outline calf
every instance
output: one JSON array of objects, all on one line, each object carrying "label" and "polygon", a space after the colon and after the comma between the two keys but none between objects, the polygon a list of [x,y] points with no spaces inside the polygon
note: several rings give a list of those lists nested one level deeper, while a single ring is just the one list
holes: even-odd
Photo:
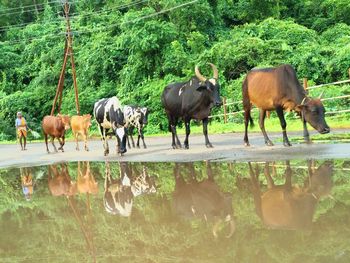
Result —
[{"label": "calf", "polygon": [[124,115],[122,111],[122,107],[120,102],[117,97],[111,97],[113,98],[102,99],[98,101],[94,104],[94,115],[97,122],[102,139],[104,143],[104,154],[105,156],[109,154],[109,148],[106,136],[109,131],[111,128],[117,139],[116,147],[118,153],[122,154],[126,152],[126,131],[124,119]]},{"label": "calf", "polygon": [[80,134],[83,138],[84,142],[84,147],[87,152],[89,150],[87,144],[88,132],[89,128],[91,125],[91,115],[89,114],[85,114],[87,115],[79,116],[72,116],[70,121],[71,125],[72,132],[76,142],[76,150],[80,151],[79,150],[78,138]]},{"label": "calf", "polygon": [[246,146],[249,146],[248,133],[248,123],[254,124],[250,113],[252,104],[260,109],[259,124],[265,140],[265,145],[272,146],[273,144],[267,135],[264,124],[267,111],[275,110],[279,118],[283,132],[283,142],[285,146],[291,146],[287,136],[286,129],[287,125],[284,116],[284,111],[295,111],[300,115],[303,122],[304,132],[304,140],[309,143],[310,141],[306,123],[308,123],[321,134],[329,133],[330,129],[325,120],[325,109],[320,99],[321,95],[318,99],[313,99],[307,96],[306,92],[297,79],[296,73],[293,67],[289,65],[282,65],[275,68],[252,69],[247,75],[243,83],[242,88],[245,128],[244,142]]},{"label": "calf", "polygon": [[133,132],[134,128],[136,128],[138,132],[137,146],[139,149],[139,142],[141,137],[143,144],[144,148],[147,148],[144,140],[143,129],[148,122],[148,117],[149,111],[147,107],[140,107],[130,106],[126,105],[128,106],[124,106],[123,113],[124,111],[124,117],[127,129],[127,140],[128,146],[130,149],[129,135],[130,137],[132,142],[132,146],[135,147],[135,144],[133,138]]},{"label": "calf", "polygon": [[[48,136],[51,136],[51,142],[56,153],[59,150],[64,151],[63,147],[65,143],[65,132],[70,128],[69,123],[70,121],[69,116],[65,115],[58,115],[56,116],[45,116],[43,119],[42,123],[42,127],[46,145],[47,153],[50,153],[48,146]],[[57,138],[60,144],[60,146],[57,151],[57,149],[54,143],[54,138]]]},{"label": "calf", "polygon": [[260,189],[260,183],[258,179],[259,172],[258,167],[254,170],[249,162],[249,167],[253,188],[254,200],[256,212],[266,226],[276,229],[303,229],[308,228],[311,226],[314,213],[317,205],[321,197],[329,195],[331,187],[332,165],[327,162],[323,164],[311,175],[309,180],[311,185],[304,187],[293,186],[291,182],[292,171],[287,160],[287,167],[285,171],[285,184],[276,186],[274,183],[269,171],[269,163],[265,164],[264,172],[268,185],[268,189],[266,192],[262,193]]}]

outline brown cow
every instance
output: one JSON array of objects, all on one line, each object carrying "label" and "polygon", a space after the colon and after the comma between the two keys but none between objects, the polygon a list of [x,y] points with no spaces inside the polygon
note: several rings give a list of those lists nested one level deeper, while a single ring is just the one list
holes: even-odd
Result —
[{"label": "brown cow", "polygon": [[76,194],[77,192],[77,186],[75,182],[72,182],[71,178],[68,171],[67,164],[60,164],[60,169],[58,165],[50,165],[48,168],[48,183],[49,189],[52,195],[55,196],[65,195],[66,196],[72,196]]},{"label": "brown cow", "polygon": [[313,99],[307,96],[306,92],[300,84],[295,71],[293,67],[289,65],[282,65],[275,68],[252,69],[247,75],[243,83],[242,88],[243,101],[245,125],[245,132],[244,141],[246,146],[249,146],[248,133],[248,126],[249,120],[252,126],[254,124],[250,113],[252,104],[260,109],[259,125],[263,133],[266,145],[272,146],[273,144],[267,135],[264,124],[267,111],[275,110],[279,118],[283,132],[283,142],[285,146],[291,146],[286,133],[286,122],[284,116],[284,111],[295,111],[300,115],[303,122],[304,130],[304,140],[309,143],[310,141],[306,123],[307,122],[321,134],[329,133],[330,129],[325,120],[325,109],[320,99]]},{"label": "brown cow", "polygon": [[87,145],[88,131],[88,130],[91,125],[91,115],[89,114],[85,114],[87,115],[79,116],[72,116],[70,121],[71,125],[72,132],[76,141],[76,150],[80,151],[79,150],[78,138],[79,134],[83,137],[84,143],[84,147],[87,152],[89,150]]},{"label": "brown cow", "polygon": [[332,171],[332,166],[330,163],[326,162],[319,167],[313,174],[309,175],[310,185],[304,187],[292,186],[291,180],[292,172],[288,160],[285,172],[285,184],[276,186],[274,183],[269,171],[269,163],[265,164],[264,172],[268,185],[268,190],[262,194],[260,188],[260,183],[258,179],[259,172],[257,166],[254,172],[250,162],[249,164],[250,174],[252,182],[255,206],[256,212],[266,226],[276,229],[303,229],[308,228],[311,226],[314,213],[320,198],[324,196],[329,196],[332,185],[331,181]]},{"label": "brown cow", "polygon": [[70,128],[69,123],[69,116],[65,115],[59,115],[55,116],[45,116],[43,119],[42,123],[42,127],[46,145],[47,151],[49,154],[50,152],[48,148],[48,136],[51,136],[51,142],[54,148],[55,152],[57,152],[57,148],[56,147],[54,143],[54,138],[58,138],[60,145],[58,149],[63,151],[64,153],[63,145],[64,147],[65,141],[65,131],[69,129]]},{"label": "brown cow", "polygon": [[77,188],[79,193],[84,193],[97,194],[98,192],[98,184],[95,180],[93,175],[91,172],[90,167],[90,163],[88,162],[83,162],[83,166],[82,169],[79,161],[78,164],[78,169],[77,184]]}]

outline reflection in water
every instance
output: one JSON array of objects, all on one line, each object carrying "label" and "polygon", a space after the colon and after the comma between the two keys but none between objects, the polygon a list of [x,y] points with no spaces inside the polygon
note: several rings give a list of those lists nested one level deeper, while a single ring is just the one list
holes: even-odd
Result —
[{"label": "reflection in water", "polygon": [[22,190],[26,200],[29,201],[32,199],[33,191],[33,178],[31,168],[25,167],[27,168],[20,168],[21,180]]},{"label": "reflection in water", "polygon": [[142,167],[142,172],[140,173],[131,163],[121,162],[119,163],[120,169],[119,168],[120,174],[119,178],[115,179],[112,177],[111,170],[109,162],[105,162],[105,167],[104,204],[106,211],[111,214],[115,215],[119,215],[124,217],[128,217],[131,215],[133,203],[133,198],[139,196],[143,194],[150,194],[156,192],[156,187],[154,177],[150,177],[145,166]]},{"label": "reflection in water", "polygon": [[[215,182],[212,168],[210,163],[206,163],[207,173],[208,178],[198,182],[195,170],[193,163],[188,163],[182,167],[188,166],[187,172],[185,169],[181,169],[181,164],[176,163],[174,168],[175,184],[175,190],[173,194],[173,206],[175,211],[182,217],[189,218],[197,217],[202,218],[206,221],[214,221],[214,225],[212,231],[214,236],[217,237],[217,232],[220,225],[223,221],[228,222],[230,226],[229,234],[227,236],[228,238],[232,236],[235,230],[235,224],[233,216],[232,201],[232,197],[231,193],[223,193]],[[190,178],[187,184],[182,175],[185,172],[189,173]]]},{"label": "reflection in water", "polygon": [[[212,163],[202,162],[178,164],[170,163],[149,163],[87,162],[60,164],[22,169],[10,168],[0,170],[0,262],[176,262],[223,262],[348,262],[350,254],[349,178],[350,160],[334,160],[330,163],[316,161],[314,165],[301,160],[293,160],[286,163]],[[29,203],[23,197],[23,187],[28,187],[28,192],[36,192]],[[332,193],[334,199],[326,198]]]},{"label": "reflection in water", "polygon": [[329,194],[332,186],[331,179],[333,170],[331,163],[327,162],[321,165],[317,170],[313,172],[309,164],[309,179],[306,186],[300,187],[292,184],[292,171],[289,161],[286,161],[285,182],[283,185],[275,185],[270,173],[270,166],[268,162],[265,163],[264,172],[267,182],[268,190],[262,193],[260,187],[260,183],[258,178],[259,174],[259,167],[256,166],[255,171],[249,162],[249,169],[252,182],[255,206],[257,215],[261,218],[264,224],[272,228],[293,229],[308,228],[311,226],[316,207],[321,197]]}]

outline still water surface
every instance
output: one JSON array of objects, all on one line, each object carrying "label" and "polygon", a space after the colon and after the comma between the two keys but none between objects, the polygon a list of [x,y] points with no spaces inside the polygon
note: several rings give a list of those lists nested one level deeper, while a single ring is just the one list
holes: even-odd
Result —
[{"label": "still water surface", "polygon": [[203,162],[178,164],[170,163],[143,163],[93,162],[65,163],[48,166],[0,169],[0,262],[220,262],[350,262],[350,160],[312,161],[292,160],[287,162],[263,163],[211,163]]}]

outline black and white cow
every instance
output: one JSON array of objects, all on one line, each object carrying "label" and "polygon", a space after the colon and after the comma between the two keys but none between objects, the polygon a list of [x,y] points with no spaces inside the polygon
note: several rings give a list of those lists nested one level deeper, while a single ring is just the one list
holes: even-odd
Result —
[{"label": "black and white cow", "polygon": [[140,148],[139,144],[140,138],[142,139],[144,148],[147,148],[144,140],[143,129],[148,122],[148,117],[149,111],[147,107],[130,106],[128,105],[123,107],[124,117],[127,129],[127,137],[128,147],[130,148],[129,136],[130,136],[133,148],[135,145],[133,138],[133,134],[134,128],[136,128],[138,132],[137,147]]},{"label": "black and white cow", "polygon": [[104,195],[104,206],[107,212],[113,215],[119,215],[124,217],[128,217],[131,215],[133,203],[133,198],[145,194],[151,194],[156,192],[156,187],[154,177],[149,176],[145,167],[144,166],[141,173],[137,172],[130,163],[122,162],[120,164],[120,177],[116,179],[112,178],[110,164],[106,162],[105,174]]},{"label": "black and white cow", "polygon": [[111,128],[117,139],[117,145],[116,145],[118,153],[122,154],[126,152],[126,131],[124,119],[124,115],[122,111],[122,107],[120,102],[117,97],[113,96],[115,97],[109,98],[105,98],[98,101],[94,104],[94,115],[99,127],[99,130],[104,143],[104,154],[105,156],[109,154],[109,148],[108,143],[106,137],[107,133]]}]

